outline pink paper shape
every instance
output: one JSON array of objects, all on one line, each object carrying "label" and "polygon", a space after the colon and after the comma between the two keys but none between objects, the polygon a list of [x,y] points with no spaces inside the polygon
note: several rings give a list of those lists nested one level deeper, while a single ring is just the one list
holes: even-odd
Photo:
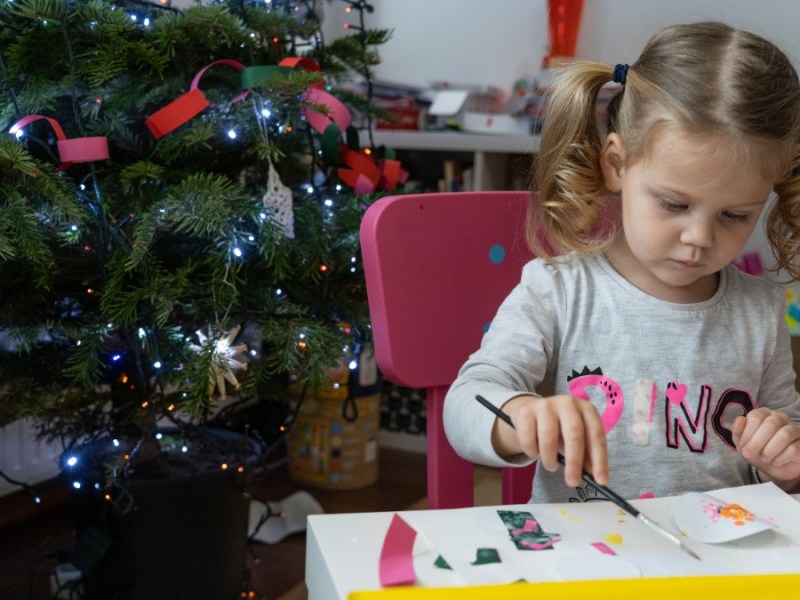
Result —
[{"label": "pink paper shape", "polygon": [[613,549],[612,549],[606,544],[602,542],[595,542],[590,544],[602,553],[610,555],[616,555]]},{"label": "pink paper shape", "polygon": [[398,514],[394,514],[388,530],[384,539],[379,562],[379,575],[380,583],[383,587],[413,583],[416,579],[413,562],[413,548],[417,532],[404,521]]}]

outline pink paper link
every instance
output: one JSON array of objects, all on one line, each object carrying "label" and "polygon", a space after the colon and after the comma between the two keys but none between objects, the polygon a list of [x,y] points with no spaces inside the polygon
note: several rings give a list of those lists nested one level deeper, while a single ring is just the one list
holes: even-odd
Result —
[{"label": "pink paper link", "polygon": [[329,115],[310,109],[303,112],[309,124],[320,134],[324,133],[326,129],[331,122],[335,122],[339,128],[340,132],[344,132],[349,126],[351,122],[351,116],[349,111],[345,105],[326,91],[311,87],[305,93],[306,102],[327,106],[329,110]]},{"label": "pink paper link", "polygon": [[102,136],[73,138],[68,140],[60,124],[55,119],[39,115],[28,115],[18,121],[9,129],[9,133],[14,134],[19,130],[38,120],[46,120],[56,134],[58,151],[61,163],[56,171],[63,171],[73,164],[105,160],[109,158],[107,137]]},{"label": "pink paper link", "polygon": [[381,587],[410,584],[416,580],[413,562],[413,547],[417,532],[404,521],[398,514],[394,514],[388,530],[384,539],[379,562],[379,576]]},{"label": "pink paper link", "polygon": [[[198,88],[200,80],[207,70],[216,65],[223,65],[228,66],[238,71],[244,70],[245,66],[238,61],[231,59],[220,59],[209,64],[198,72],[193,79],[190,85],[190,89],[194,90]],[[235,103],[245,98],[249,94],[249,90],[245,90],[226,103],[221,104],[211,105],[213,107],[217,107]]]}]

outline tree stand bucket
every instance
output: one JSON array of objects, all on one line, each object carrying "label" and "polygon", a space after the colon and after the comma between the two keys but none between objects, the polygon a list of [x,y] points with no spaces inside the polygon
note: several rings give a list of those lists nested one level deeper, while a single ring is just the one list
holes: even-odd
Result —
[{"label": "tree stand bucket", "polygon": [[378,464],[381,393],[380,383],[371,348],[367,347],[357,355],[356,362],[345,362],[331,375],[334,383],[331,389],[308,395],[302,402],[299,412],[287,435],[288,469],[290,478],[297,482],[324,489],[353,489],[371,485],[378,479]]}]

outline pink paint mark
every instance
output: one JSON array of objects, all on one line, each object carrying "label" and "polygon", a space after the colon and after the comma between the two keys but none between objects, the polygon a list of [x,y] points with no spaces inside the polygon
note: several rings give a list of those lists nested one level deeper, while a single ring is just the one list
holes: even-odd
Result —
[{"label": "pink paint mark", "polygon": [[554,538],[543,543],[539,543],[524,541],[520,541],[519,543],[524,546],[533,550],[543,550],[553,546],[555,543],[560,541],[560,538]]},{"label": "pink paint mark", "polygon": [[515,537],[523,533],[531,532],[535,531],[538,525],[537,520],[527,519],[526,518],[524,526],[525,527],[511,530],[511,535]]},{"label": "pink paint mark", "polygon": [[381,586],[388,586],[408,584],[415,582],[415,575],[412,552],[417,531],[410,527],[399,515],[394,514],[388,530],[384,539],[379,561],[379,578]]},{"label": "pink paint mark", "polygon": [[616,555],[616,553],[606,544],[602,542],[595,542],[590,544],[602,553],[610,555]]},{"label": "pink paint mark", "polygon": [[655,494],[651,491],[648,491],[638,496],[638,499],[648,499],[655,498]]},{"label": "pink paint mark", "polygon": [[658,394],[658,390],[655,381],[652,386],[650,404],[650,409],[648,417],[648,423],[653,423],[653,418],[655,406]]}]

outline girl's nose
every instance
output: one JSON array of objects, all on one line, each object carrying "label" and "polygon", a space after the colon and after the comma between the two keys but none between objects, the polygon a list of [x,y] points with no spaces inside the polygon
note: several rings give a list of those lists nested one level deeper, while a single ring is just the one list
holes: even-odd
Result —
[{"label": "girl's nose", "polygon": [[713,225],[703,220],[692,220],[683,230],[681,236],[681,243],[688,245],[706,248],[713,246],[714,240],[714,230]]}]

